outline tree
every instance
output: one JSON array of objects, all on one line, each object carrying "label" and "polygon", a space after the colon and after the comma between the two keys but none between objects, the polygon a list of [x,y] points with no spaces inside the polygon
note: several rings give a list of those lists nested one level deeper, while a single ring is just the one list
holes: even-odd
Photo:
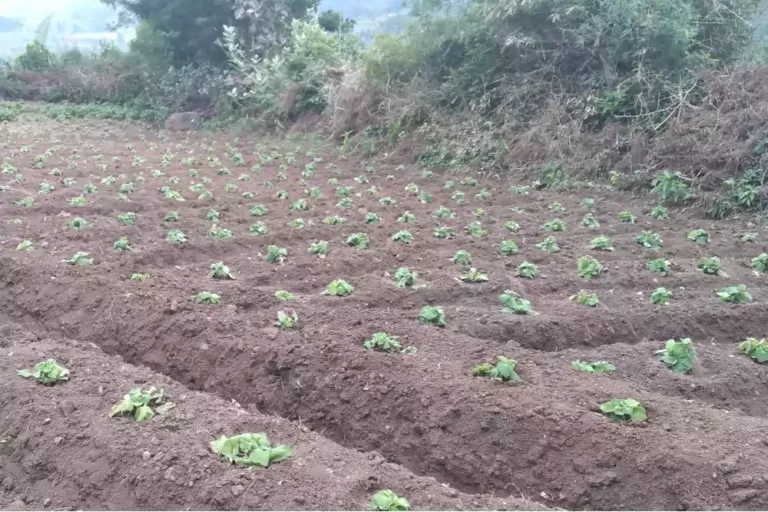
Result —
[{"label": "tree", "polygon": [[318,18],[318,22],[323,29],[328,32],[343,32],[345,33],[350,32],[354,29],[355,21],[348,18],[344,18],[341,12],[328,9],[319,14]]}]

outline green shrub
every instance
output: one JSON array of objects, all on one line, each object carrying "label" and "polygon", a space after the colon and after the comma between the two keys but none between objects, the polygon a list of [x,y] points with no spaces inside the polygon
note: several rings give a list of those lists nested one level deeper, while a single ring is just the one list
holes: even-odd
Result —
[{"label": "green shrub", "polygon": [[667,340],[665,348],[656,352],[657,357],[675,373],[685,374],[691,372],[697,356],[691,338],[686,338],[679,341],[671,340]]},{"label": "green shrub", "polygon": [[765,339],[747,338],[738,344],[738,351],[746,355],[759,363],[763,363],[768,361],[768,343]]},{"label": "green shrub", "polygon": [[603,414],[613,421],[622,422],[631,422],[640,423],[646,421],[647,415],[644,407],[637,401],[633,399],[614,399],[600,405],[600,409]]}]

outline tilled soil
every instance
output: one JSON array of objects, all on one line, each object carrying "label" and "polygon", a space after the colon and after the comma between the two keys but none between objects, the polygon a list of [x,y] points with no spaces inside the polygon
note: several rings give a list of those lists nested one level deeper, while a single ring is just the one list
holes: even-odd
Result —
[{"label": "tilled soil", "polygon": [[[250,169],[275,148],[219,134],[176,137],[130,125],[82,124],[13,124],[0,128],[0,151],[11,154],[24,182],[2,174],[8,188],[0,197],[2,220],[22,219],[21,225],[3,223],[0,268],[3,311],[38,336],[79,340],[75,347],[121,356],[125,367],[144,376],[143,364],[164,375],[163,387],[183,386],[216,405],[220,397],[293,422],[290,429],[357,450],[380,453],[387,461],[467,493],[444,503],[424,483],[403,491],[419,508],[502,506],[487,496],[527,496],[556,507],[598,509],[759,509],[768,506],[766,369],[735,352],[735,343],[748,336],[763,337],[767,295],[763,276],[753,273],[748,260],[765,250],[765,234],[742,219],[711,223],[696,209],[670,209],[670,221],[648,217],[653,200],[598,188],[517,195],[508,191],[509,182],[496,176],[476,176],[477,186],[459,184],[470,172],[424,177],[418,168],[340,159],[325,149],[308,156],[308,143],[284,143],[278,152],[295,151],[295,163],[285,164],[287,179],[279,179],[281,159]],[[263,502],[209,501],[194,483],[191,489],[118,503],[124,507],[362,508],[371,494],[339,487],[338,494],[293,504],[294,491]],[[700,358],[692,375],[675,375],[653,357],[668,338],[693,337]],[[600,402],[629,396],[644,403],[650,420],[643,426],[613,424],[598,412]],[[472,378],[471,367],[499,355],[516,359],[523,384],[514,386]],[[408,356],[366,352],[361,343],[379,330],[395,335],[418,352]],[[449,261],[458,248],[471,252],[474,266],[490,276],[486,284],[459,283],[460,268]],[[530,300],[536,315],[519,316],[501,312],[498,295],[511,288]],[[713,293],[722,286],[745,283],[756,301],[746,305],[724,305]],[[573,359],[606,359],[618,366],[614,375],[590,375],[570,368]],[[606,272],[587,282],[576,276],[576,258],[590,254],[602,262]],[[426,304],[443,306],[448,320],[445,329],[418,324],[418,311]],[[396,289],[392,276],[401,265],[418,271],[420,288]],[[286,332],[274,326],[277,311],[293,307],[299,313],[300,329]],[[695,268],[701,256],[719,256],[727,276],[706,276]],[[665,245],[658,251],[643,250],[633,239],[645,229],[661,233]],[[322,295],[329,282],[340,277],[356,287],[349,298]],[[584,197],[595,198],[598,229],[580,227]],[[219,211],[218,225],[232,230],[232,239],[210,238],[206,211]],[[598,293],[601,303],[596,309],[578,305],[567,298],[583,288]],[[237,279],[218,282],[206,277],[211,263],[224,260]],[[538,264],[541,278],[530,281],[514,277],[516,265],[525,260]],[[672,261],[672,273],[662,277],[645,269],[645,259],[658,257]],[[271,243],[289,249],[284,265],[268,264],[262,257]],[[93,267],[73,267],[60,262],[82,249],[95,258]],[[221,305],[195,305],[190,297],[203,289],[222,294]],[[353,189],[351,208],[340,208],[331,178]],[[88,501],[69,506],[109,507],[96,478]],[[648,297],[660,285],[675,293],[669,306],[653,306]],[[89,181],[99,188],[81,208],[67,204]],[[589,242],[598,235],[612,236],[615,252],[591,251]],[[365,251],[346,246],[347,236],[366,231],[372,241]],[[556,235],[561,252],[550,256],[534,246],[548,235]],[[712,241],[704,247],[686,240],[687,231],[706,228]],[[306,251],[314,240],[329,240],[331,252],[322,259]],[[198,200],[188,187],[204,178],[214,199]],[[165,241],[168,229],[183,229],[190,242],[174,247]],[[499,241],[516,240],[521,252],[508,257],[499,256]],[[89,226],[80,233],[64,229],[67,218],[86,217]],[[567,223],[564,233],[546,233],[541,226],[556,217]],[[115,396],[95,398],[85,393],[71,399],[105,407]],[[165,185],[183,193],[185,202],[168,201],[157,189]],[[424,204],[404,190],[412,182],[434,199]],[[118,236],[127,236],[134,250],[120,254],[111,248]],[[137,189],[124,200],[116,198],[119,184],[135,180]],[[464,228],[479,219],[488,235],[471,238]],[[294,305],[279,303],[273,293],[281,288],[295,293]],[[437,224],[454,230],[455,238],[441,241],[432,235]],[[407,245],[390,240],[401,228],[410,230],[415,240]],[[249,224],[263,220],[270,233],[258,237],[249,233]],[[638,216],[637,224],[618,223],[617,214],[626,209]],[[35,156],[57,146],[42,169],[34,169]],[[196,178],[179,162],[194,154],[198,160]],[[135,226],[119,225],[117,214],[136,212]],[[454,218],[435,219],[433,212],[441,205],[453,210]],[[311,210],[295,213],[288,205],[305,197]],[[4,402],[3,416],[21,415],[15,401]],[[321,222],[329,215],[345,216],[347,223],[334,226]],[[315,173],[299,183],[306,165],[318,157]],[[270,208],[263,218],[248,214],[255,203]],[[405,210],[416,214],[414,225],[396,222]],[[14,251],[23,239],[34,241],[34,252]],[[43,180],[57,186],[49,195],[37,195]],[[740,241],[745,231],[759,232],[756,244]],[[12,203],[27,195],[36,200],[26,209]],[[380,224],[364,224],[366,212],[378,213]],[[14,389],[36,389],[28,382],[13,378]],[[168,210],[179,211],[179,222],[163,222]],[[150,273],[147,282],[130,281],[131,273]],[[301,217],[307,226],[297,231],[286,224]],[[547,207],[557,200],[567,211],[552,214]],[[509,234],[503,225],[514,219],[521,231]],[[124,433],[145,433],[145,426],[127,425]],[[243,154],[242,167],[227,157],[231,151]],[[306,197],[308,187],[319,187],[321,198]],[[492,193],[488,201],[474,196],[485,187]],[[42,391],[65,390],[79,380],[76,373],[71,383]],[[385,195],[398,201],[393,207],[378,203]],[[164,150],[174,154],[169,165],[161,166]],[[451,198],[457,189],[466,195],[460,205]],[[113,186],[99,183],[108,174],[118,179]],[[181,437],[188,428],[186,415],[177,427]],[[51,352],[60,344],[48,341],[41,347]],[[47,175],[54,166],[62,170],[60,178]],[[277,190],[287,191],[286,201],[275,198]],[[283,463],[258,474],[271,476]],[[24,445],[13,444],[14,454],[24,453]],[[506,506],[533,506],[509,499]],[[104,416],[103,431],[115,423]],[[365,193],[374,184],[380,195]],[[290,464],[302,463],[299,451]],[[225,165],[232,174],[216,174]],[[75,178],[69,188],[61,180]]]}]

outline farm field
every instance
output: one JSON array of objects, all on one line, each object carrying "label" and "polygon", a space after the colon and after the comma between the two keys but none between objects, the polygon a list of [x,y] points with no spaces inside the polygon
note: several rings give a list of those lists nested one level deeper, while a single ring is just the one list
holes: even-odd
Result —
[{"label": "farm field", "polygon": [[[274,143],[217,133],[173,134],[133,123],[22,119],[0,125],[0,264],[2,341],[0,411],[0,507],[67,508],[365,509],[376,491],[390,489],[416,509],[765,509],[768,505],[768,372],[736,348],[744,338],[764,338],[768,296],[759,256],[768,250],[768,234],[745,217],[712,222],[697,207],[668,207],[668,219],[651,217],[658,198],[595,187],[559,191],[541,190],[501,177],[339,157],[333,149],[305,138]],[[246,432],[265,432],[272,443],[293,446],[293,455],[264,469],[232,465],[209,450],[211,440]],[[132,387],[161,388],[175,407],[145,423],[107,413]],[[656,354],[670,340],[692,339],[697,355],[690,373],[674,373]],[[70,380],[47,387],[15,374],[50,357],[71,371]],[[646,410],[645,422],[610,421],[600,406],[614,399],[636,399]],[[753,301],[742,304],[725,303],[715,292],[744,284]],[[610,361],[616,371],[593,374],[571,366],[574,361]],[[519,381],[472,375],[483,362],[495,366],[493,377],[517,376]],[[645,232],[660,235],[660,248],[644,248],[636,239]],[[649,271],[649,260],[669,261],[667,273]],[[594,308],[574,300],[583,289],[585,301],[600,300]]]}]

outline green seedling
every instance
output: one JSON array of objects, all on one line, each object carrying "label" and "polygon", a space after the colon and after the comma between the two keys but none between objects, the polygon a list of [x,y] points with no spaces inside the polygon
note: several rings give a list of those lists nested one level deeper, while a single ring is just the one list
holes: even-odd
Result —
[{"label": "green seedling", "polygon": [[497,356],[495,364],[489,363],[483,363],[476,366],[472,369],[472,374],[477,377],[483,377],[493,379],[497,379],[501,381],[510,381],[514,383],[521,383],[522,381],[515,370],[517,364],[516,360],[509,359],[503,356]]},{"label": "green seedling", "polygon": [[417,195],[419,192],[419,187],[414,183],[410,183],[405,187],[405,191],[409,194],[413,195]]},{"label": "green seedling", "polygon": [[367,350],[384,352],[408,354],[413,353],[416,351],[414,347],[403,348],[402,344],[397,336],[393,336],[383,332],[378,332],[373,334],[371,338],[364,341],[363,345]]},{"label": "green seedling", "polygon": [[656,352],[656,356],[675,373],[684,374],[690,373],[693,369],[694,363],[697,357],[691,338],[686,338],[678,341],[671,339],[666,342],[665,348]]},{"label": "green seedling", "polygon": [[627,422],[640,423],[646,421],[647,417],[645,409],[637,400],[629,399],[614,399],[600,405],[600,409],[603,414],[611,420],[617,422]]},{"label": "green seedling", "polygon": [[418,276],[417,272],[413,271],[406,267],[401,267],[396,270],[394,277],[395,281],[398,288],[410,288],[414,286]]},{"label": "green seedling", "polygon": [[219,212],[217,210],[213,209],[209,209],[205,216],[205,219],[209,221],[218,221],[220,216]]},{"label": "green seedling", "polygon": [[585,227],[593,229],[601,227],[598,221],[592,214],[585,215],[580,224]]},{"label": "green seedling", "polygon": [[511,256],[516,254],[519,252],[519,248],[515,242],[511,240],[502,240],[500,243],[500,255],[505,256]]},{"label": "green seedling", "polygon": [[459,278],[461,281],[473,283],[480,282],[484,282],[489,280],[487,275],[480,272],[475,268],[471,268],[465,273],[461,274]]},{"label": "green seedling", "polygon": [[275,245],[269,245],[267,248],[267,253],[264,259],[269,263],[278,264],[282,264],[288,256],[288,250],[284,248],[281,248]]},{"label": "green seedling", "polygon": [[531,313],[531,304],[529,300],[523,298],[516,292],[512,290],[506,290],[498,297],[503,307],[501,311],[524,315]]},{"label": "green seedling", "polygon": [[220,228],[215,224],[209,229],[208,235],[213,237],[223,239],[231,239],[233,234],[231,230],[224,228]]},{"label": "green seedling", "polygon": [[401,230],[396,233],[392,236],[392,240],[398,242],[409,244],[413,241],[413,235],[409,231],[405,230]]},{"label": "green seedling", "polygon": [[295,219],[289,222],[288,221],[288,226],[294,229],[303,229],[306,225],[304,220],[300,218],[299,219]]},{"label": "green seedling", "polygon": [[670,270],[670,262],[662,258],[657,259],[648,260],[646,264],[646,268],[652,272],[657,273],[664,275],[668,274]]},{"label": "green seedling", "polygon": [[469,177],[465,178],[463,178],[459,183],[464,186],[473,186],[471,187],[477,186],[478,183],[476,179]]},{"label": "green seedling", "polygon": [[565,207],[560,203],[558,202],[554,202],[549,205],[549,210],[554,213],[561,213],[566,211]]},{"label": "green seedling", "polygon": [[768,361],[768,343],[765,339],[747,338],[738,344],[737,350],[759,363],[763,363]]},{"label": "green seedling", "polygon": [[262,204],[258,204],[250,208],[250,215],[253,216],[263,216],[267,214],[269,210],[266,206]]},{"label": "green seedling", "polygon": [[[184,197],[177,191],[171,190],[167,190],[164,194],[166,199],[167,199],[179,202],[185,202]],[[208,196],[204,198],[201,193],[200,199],[205,199],[211,196],[211,192],[207,192]]]},{"label": "green seedling", "polygon": [[566,230],[565,223],[559,219],[555,219],[551,221],[544,224],[544,230],[548,231],[557,232],[561,232]]},{"label": "green seedling", "polygon": [[719,291],[715,293],[721,301],[734,304],[743,304],[752,302],[752,297],[750,293],[748,293],[746,285],[740,284],[741,285],[727,287],[723,288]]},{"label": "green seedling", "polygon": [[709,242],[709,236],[708,232],[702,229],[697,229],[687,232],[687,239],[694,242],[698,244],[704,245]]},{"label": "green seedling", "polygon": [[636,216],[632,213],[628,211],[623,211],[618,214],[618,218],[619,222],[624,223],[635,224],[636,222]]},{"label": "green seedling", "polygon": [[444,190],[451,190],[455,188],[455,184],[454,181],[450,180],[448,180],[444,185]]},{"label": "green seedling", "polygon": [[721,265],[719,257],[704,257],[699,260],[697,267],[703,274],[713,275],[717,275],[724,276],[724,273],[721,269]]},{"label": "green seedling", "polygon": [[755,243],[757,240],[758,234],[754,232],[748,232],[750,233],[746,233],[741,237],[741,241],[749,243]]},{"label": "green seedling", "polygon": [[46,182],[42,182],[40,185],[40,189],[39,193],[45,195],[51,193],[54,189],[55,191],[55,187],[53,184]]},{"label": "green seedling", "polygon": [[[34,202],[33,198],[29,196],[28,196],[13,202],[15,205],[25,207],[29,207],[33,206]],[[72,204],[71,201],[70,204]]]},{"label": "green seedling", "polygon": [[510,186],[508,190],[513,194],[520,195],[528,195],[529,193],[529,187],[527,186]]},{"label": "green seedling", "polygon": [[350,197],[352,194],[352,188],[350,187],[341,186],[336,188],[336,194],[341,197]]},{"label": "green seedling", "polygon": [[416,218],[415,214],[409,211],[404,212],[404,213],[397,217],[397,222],[404,223],[414,223]]},{"label": "green seedling", "polygon": [[491,199],[491,192],[487,189],[484,188],[479,192],[475,195],[475,198],[479,200],[487,201]]},{"label": "green seedling", "polygon": [[173,229],[168,231],[167,237],[166,239],[168,243],[173,245],[178,244],[182,244],[187,243],[188,239],[183,231],[177,229]]},{"label": "green seedling", "polygon": [[327,217],[323,220],[323,224],[330,225],[339,225],[343,224],[347,222],[347,219],[343,217],[338,216],[334,215],[336,216],[331,216]]},{"label": "green seedling", "polygon": [[452,259],[452,263],[465,266],[471,265],[472,258],[471,254],[467,251],[463,250],[458,250]]},{"label": "green seedling", "polygon": [[372,224],[379,223],[379,218],[377,214],[369,212],[365,214],[364,218],[364,222],[367,224]]},{"label": "green seedling", "polygon": [[350,208],[354,205],[351,199],[344,197],[346,198],[342,198],[337,204],[337,207],[344,208]]},{"label": "green seedling", "polygon": [[577,294],[571,295],[568,299],[578,304],[591,307],[595,307],[599,305],[599,300],[598,296],[594,293],[589,292],[585,290],[580,290]]},{"label": "green seedling", "polygon": [[550,254],[558,253],[560,249],[557,243],[556,237],[552,236],[546,237],[546,239],[539,243],[535,244],[536,247],[541,250]]},{"label": "green seedling", "polygon": [[665,288],[659,287],[652,293],[650,299],[653,304],[660,305],[666,305],[672,297],[673,293]]},{"label": "green seedling", "polygon": [[411,509],[410,505],[407,499],[399,496],[389,489],[385,489],[379,491],[372,497],[370,507],[372,511],[378,511],[383,512],[387,511],[391,512],[400,511],[410,511]]},{"label": "green seedling", "polygon": [[417,197],[418,202],[428,204],[433,202],[433,196],[425,192],[420,192]]},{"label": "green seedling", "polygon": [[235,279],[234,275],[230,272],[230,268],[222,262],[219,262],[210,264],[210,271],[207,277],[219,280],[233,280]]},{"label": "green seedling", "polygon": [[147,280],[151,277],[150,274],[146,273],[133,273],[130,279],[133,281],[142,282]]},{"label": "green seedling", "polygon": [[425,306],[420,310],[419,319],[422,324],[433,325],[443,327],[446,325],[446,317],[442,308],[434,306]]},{"label": "green seedling", "polygon": [[311,187],[307,189],[306,188],[305,193],[306,195],[313,198],[317,198],[321,197],[321,192],[319,188],[317,187]]},{"label": "green seedling", "polygon": [[593,279],[599,276],[603,269],[603,266],[595,259],[589,256],[582,256],[577,261],[577,273],[580,278],[585,279]]},{"label": "green seedling", "polygon": [[467,231],[471,237],[483,237],[487,235],[487,232],[483,228],[481,223],[477,221],[473,221],[467,228]]},{"label": "green seedling", "polygon": [[33,378],[39,383],[45,385],[53,385],[61,381],[65,381],[69,380],[70,371],[66,368],[57,364],[56,359],[49,359],[36,364],[33,371],[23,369],[17,371],[17,375],[26,378]]},{"label": "green seedling", "polygon": [[751,265],[753,269],[759,272],[768,272],[768,253],[761,253],[761,254],[751,259]]},{"label": "green seedling", "polygon": [[308,249],[308,253],[317,255],[321,258],[323,258],[328,254],[329,250],[329,243],[326,241],[316,241],[311,244]]},{"label": "green seedling", "polygon": [[210,443],[211,450],[228,462],[240,465],[268,467],[272,463],[278,462],[286,459],[293,454],[292,448],[285,445],[271,446],[266,433],[245,433],[230,437],[224,436]]},{"label": "green seedling", "polygon": [[29,251],[27,252],[34,250],[32,241],[28,240],[24,240],[18,244],[16,250],[19,251]]},{"label": "green seedling", "polygon": [[299,319],[297,314],[293,309],[290,313],[283,311],[278,311],[277,316],[278,320],[276,325],[283,329],[293,329],[297,327]]},{"label": "green seedling", "polygon": [[350,284],[344,280],[338,279],[333,281],[329,284],[327,289],[326,294],[332,296],[348,296],[353,292],[355,288]]},{"label": "green seedling", "polygon": [[264,235],[268,234],[268,229],[264,222],[259,221],[249,226],[249,233],[253,235]]},{"label": "green seedling", "polygon": [[154,415],[153,406],[159,414],[163,414],[173,407],[173,403],[168,402],[163,405],[164,399],[163,389],[158,391],[154,386],[147,389],[137,388],[132,389],[125,395],[121,401],[113,406],[110,412],[110,417],[122,414],[133,414],[137,422],[141,422],[151,420]]},{"label": "green seedling", "polygon": [[123,236],[114,242],[113,246],[116,251],[124,252],[128,252],[132,251],[132,247],[131,247],[127,238]]},{"label": "green seedling", "polygon": [[136,214],[133,212],[126,212],[118,215],[117,217],[119,223],[130,226],[134,225],[136,218]]},{"label": "green seedling", "polygon": [[361,249],[365,249],[368,247],[369,239],[367,233],[354,233],[348,237],[346,241],[347,245]]},{"label": "green seedling", "polygon": [[473,213],[473,215],[477,218],[482,218],[487,217],[488,214],[487,213],[483,208],[477,208]]},{"label": "green seedling", "polygon": [[384,206],[392,206],[397,204],[396,200],[390,197],[384,197],[379,199],[379,203]]},{"label": "green seedling", "polygon": [[524,261],[517,267],[516,272],[516,276],[525,279],[536,279],[538,276],[538,269],[536,265],[530,262]]},{"label": "green seedling", "polygon": [[665,207],[660,205],[653,207],[649,215],[653,218],[659,220],[665,220],[669,218],[668,213],[668,209]]},{"label": "green seedling", "polygon": [[581,371],[589,373],[613,373],[616,369],[614,365],[606,361],[583,362],[579,360],[571,362],[572,367]]},{"label": "green seedling", "polygon": [[286,302],[293,301],[294,297],[294,296],[291,292],[284,290],[279,290],[275,292],[275,297],[280,301]]},{"label": "green seedling", "polygon": [[433,178],[434,176],[434,172],[424,169],[421,174],[423,178]]},{"label": "green seedling", "polygon": [[435,237],[439,239],[450,239],[454,237],[454,232],[448,227],[442,226],[438,226],[433,232]]},{"label": "green seedling", "polygon": [[590,198],[585,198],[581,203],[581,207],[588,209],[593,209],[595,206],[595,200]]},{"label": "green seedling", "polygon": [[636,243],[640,245],[645,248],[654,249],[658,249],[662,247],[663,243],[661,236],[657,233],[649,231],[645,231],[635,238]]},{"label": "green seedling", "polygon": [[520,225],[517,222],[513,221],[509,221],[504,224],[504,229],[508,231],[513,233],[517,233],[520,229]]},{"label": "green seedling", "polygon": [[62,261],[71,265],[89,266],[93,264],[93,258],[88,257],[90,253],[79,251],[70,259],[66,260],[62,260]]},{"label": "green seedling", "polygon": [[465,198],[465,196],[464,192],[460,191],[456,191],[451,195],[451,199],[452,199],[457,203],[463,203]]},{"label": "green seedling", "polygon": [[300,199],[291,204],[290,209],[296,211],[307,211],[308,209],[308,203],[306,199]]},{"label": "green seedling", "polygon": [[97,192],[97,187],[91,183],[86,183],[83,187],[84,194],[92,194]]},{"label": "green seedling", "polygon": [[193,296],[193,300],[198,304],[214,305],[219,303],[221,297],[217,294],[212,292],[206,291],[200,291],[197,295]]},{"label": "green seedling", "polygon": [[284,200],[288,198],[288,194],[287,192],[283,190],[278,190],[280,191],[276,192],[275,197],[280,200]]},{"label": "green seedling", "polygon": [[601,236],[596,238],[591,241],[591,248],[595,250],[608,251],[614,251],[614,248],[612,246],[612,241],[609,237],[605,236]]},{"label": "green seedling", "polygon": [[454,213],[448,208],[444,206],[440,206],[434,213],[435,218],[450,218],[454,217]]},{"label": "green seedling", "polygon": [[653,181],[653,187],[651,192],[658,194],[659,201],[674,204],[684,203],[692,194],[688,185],[685,181],[684,177],[678,173],[666,170],[657,175]]}]

